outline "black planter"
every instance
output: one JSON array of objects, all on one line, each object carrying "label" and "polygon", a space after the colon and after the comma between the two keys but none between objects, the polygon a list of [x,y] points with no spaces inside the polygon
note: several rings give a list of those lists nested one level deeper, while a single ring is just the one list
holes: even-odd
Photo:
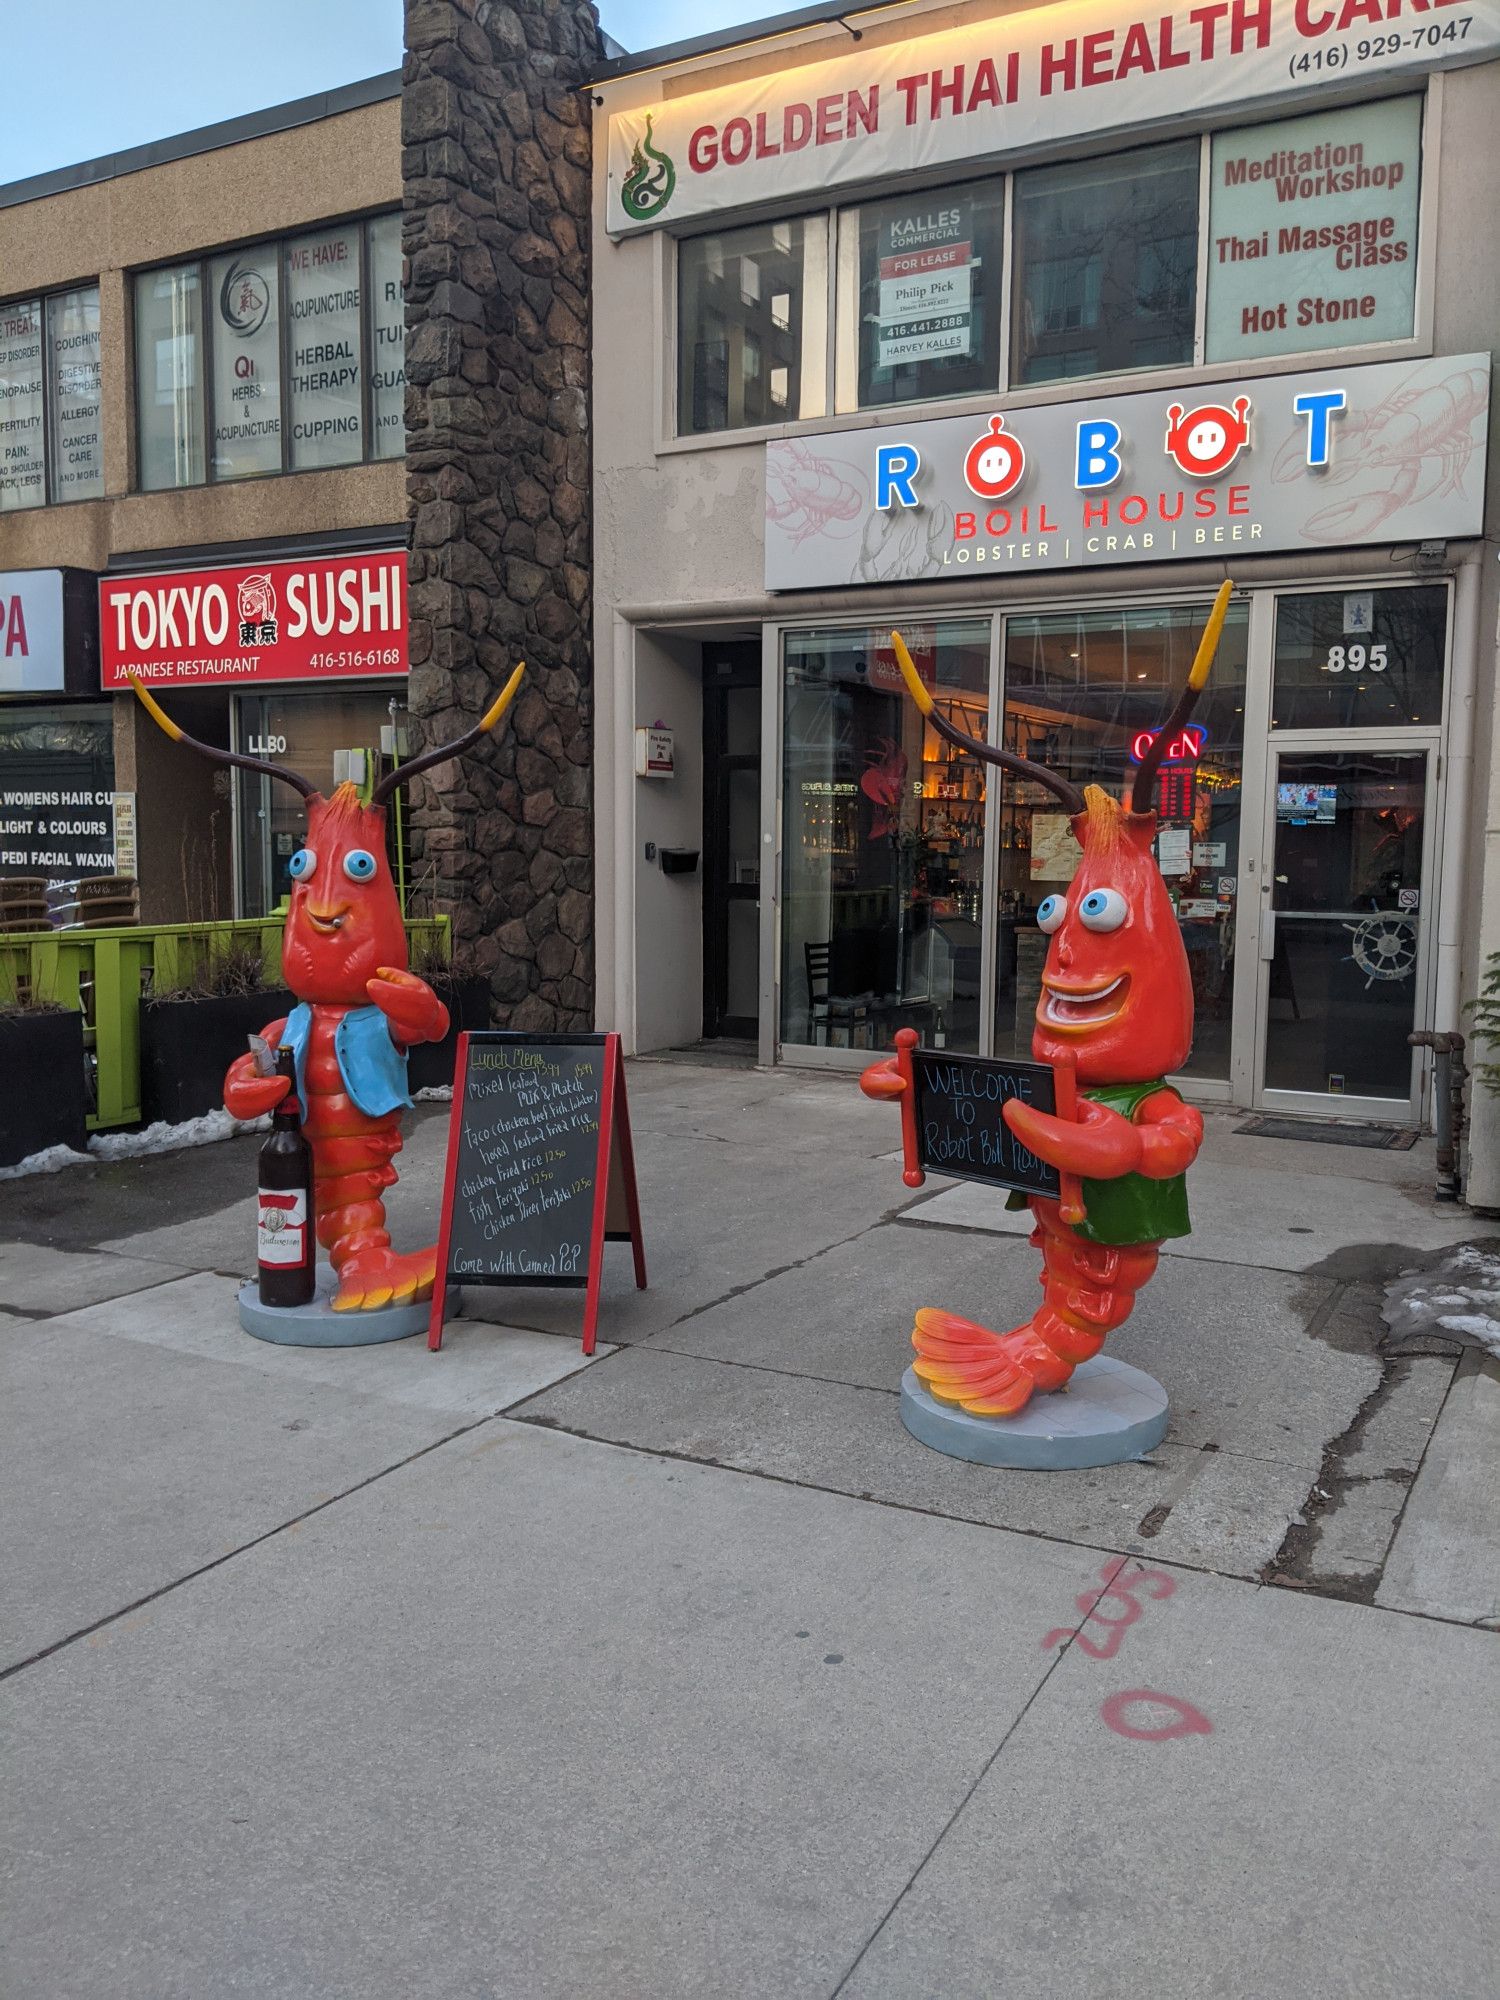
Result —
[{"label": "black planter", "polygon": [[60,1144],[82,1151],[85,1147],[87,1099],[82,1016],[76,1012],[39,1010],[0,1016],[0,1165],[11,1165],[43,1149]]},{"label": "black planter", "polygon": [[180,1123],[222,1106],[224,1076],[234,1058],[247,1052],[247,1037],[290,1012],[296,1001],[288,991],[274,989],[239,995],[143,1001],[140,1016],[142,1121]]},{"label": "black planter", "polygon": [[490,1025],[490,992],[487,980],[479,975],[449,981],[433,980],[429,982],[451,1013],[449,1032],[441,1042],[414,1045],[408,1052],[408,1085],[413,1094],[419,1089],[452,1084],[459,1032],[482,1030]]}]

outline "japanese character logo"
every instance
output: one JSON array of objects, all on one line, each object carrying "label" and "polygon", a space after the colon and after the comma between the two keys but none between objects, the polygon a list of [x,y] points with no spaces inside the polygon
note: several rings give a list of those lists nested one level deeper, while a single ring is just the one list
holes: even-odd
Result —
[{"label": "japanese character logo", "polygon": [[273,645],[277,643],[278,625],[276,617],[277,601],[274,586],[268,573],[252,573],[243,578],[237,588],[237,603],[240,644],[248,646],[259,644]]},{"label": "japanese character logo", "polygon": [[1026,465],[1025,449],[1018,437],[1005,433],[1005,417],[996,414],[990,418],[987,432],[970,447],[964,462],[964,477],[971,492],[984,499],[1000,500],[1013,491],[1024,476]]},{"label": "japanese character logo", "polygon": [[1244,396],[1236,397],[1232,408],[1208,403],[1186,412],[1180,402],[1169,406],[1165,448],[1167,454],[1187,477],[1210,477],[1227,470],[1249,442],[1251,398]]},{"label": "japanese character logo", "polygon": [[225,326],[242,339],[248,339],[260,330],[268,315],[270,307],[270,289],[263,275],[252,266],[240,260],[233,260],[226,274],[219,291],[219,312]]}]

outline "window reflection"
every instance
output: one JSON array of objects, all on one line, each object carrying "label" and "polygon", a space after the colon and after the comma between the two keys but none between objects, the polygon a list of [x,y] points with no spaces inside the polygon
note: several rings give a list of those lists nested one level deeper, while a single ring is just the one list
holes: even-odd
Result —
[{"label": "window reflection", "polygon": [[1277,602],[1273,728],[1397,727],[1413,723],[1436,725],[1441,720],[1447,607],[1446,585],[1288,595]]},{"label": "window reflection", "polygon": [[[788,1044],[863,1048],[887,1046],[896,1027],[915,1026],[929,1045],[978,1048],[985,767],[953,752],[929,728],[905,692],[886,630],[860,628],[789,633],[785,642],[783,951],[781,1037]],[[989,618],[903,626],[914,660],[943,714],[978,737],[988,726]]]},{"label": "window reflection", "polygon": [[[1006,620],[1004,746],[1069,778],[1080,787],[1094,781],[1117,797],[1127,796],[1140,755],[1186,679],[1201,634],[1205,608],[1196,605],[1012,617]],[[1227,1078],[1229,1073],[1234,923],[1238,889],[1247,606],[1232,603],[1212,675],[1182,740],[1172,745],[1157,782],[1158,860],[1178,914],[1192,975],[1196,1016],[1195,1044],[1185,1074]],[[1044,897],[1070,882],[1079,856],[1066,816],[1043,786],[1004,778],[1000,795],[996,1053],[1028,1054],[1047,940],[1035,927],[1035,910]]]}]

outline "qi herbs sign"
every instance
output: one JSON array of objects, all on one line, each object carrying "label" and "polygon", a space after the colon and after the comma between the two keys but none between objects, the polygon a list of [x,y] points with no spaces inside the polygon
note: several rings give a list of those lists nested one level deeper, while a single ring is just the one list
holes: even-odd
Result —
[{"label": "qi herbs sign", "polygon": [[879,428],[773,440],[766,447],[765,583],[772,591],[804,588],[1223,555],[1233,548],[1291,551],[1463,538],[1481,533],[1490,384],[1489,356],[1474,354],[1302,372],[1180,389],[1090,396],[1063,403],[904,423],[890,417]]},{"label": "qi herbs sign", "polygon": [[127,687],[130,672],[151,683],[200,685],[323,680],[405,674],[408,668],[405,552],[387,550],[298,561],[99,579],[99,608],[102,684],[106,692]]},{"label": "qi herbs sign", "polygon": [[1405,339],[1413,333],[1423,98],[1406,97],[1218,134],[1212,144],[1206,351],[1213,362],[1298,352],[1314,347]]},{"label": "qi herbs sign", "polygon": [[1079,135],[1099,136],[1275,98],[1295,105],[1326,90],[1488,60],[1500,49],[1500,11],[1491,0],[1222,0],[1137,10],[1126,0],[1067,0],[917,38],[860,44],[830,60],[796,65],[783,59],[758,78],[614,114],[609,119],[607,228],[613,235],[838,186],[979,159],[998,159]]},{"label": "qi herbs sign", "polygon": [[972,350],[973,274],[972,201],[967,197],[937,202],[922,202],[890,214],[882,224],[878,274],[878,365],[884,369],[945,357],[969,358]]}]

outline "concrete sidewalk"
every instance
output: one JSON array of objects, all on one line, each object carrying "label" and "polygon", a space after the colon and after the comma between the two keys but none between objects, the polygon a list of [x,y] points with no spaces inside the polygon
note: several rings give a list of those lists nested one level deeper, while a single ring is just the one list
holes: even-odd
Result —
[{"label": "concrete sidewalk", "polygon": [[[633,1995],[1490,1994],[1496,1953],[1499,1646],[1500,1374],[1474,1357],[1382,1351],[1384,1282],[1486,1229],[1430,1200],[1431,1157],[1246,1138],[1218,1114],[1193,1181],[1196,1233],[1165,1264],[1110,1350],[1156,1373],[1172,1394],[1172,1429],[1150,1463],[1068,1475],[1003,1474],[938,1458],[905,1436],[895,1406],[913,1305],[933,1302],[1008,1325],[1035,1299],[1035,1257],[993,1196],[945,1183],[902,1187],[893,1117],[841,1080],[642,1061],[629,1070],[652,1287],[630,1288],[627,1251],[611,1249],[598,1359],[582,1363],[576,1294],[473,1291],[444,1344],[299,1353],[243,1337],[231,1301],[248,1259],[255,1141],[0,1187],[6,1410],[5,1698],[10,1742],[7,1993],[42,1996]],[[446,1108],[414,1120],[395,1208],[405,1242],[432,1228]]]}]

